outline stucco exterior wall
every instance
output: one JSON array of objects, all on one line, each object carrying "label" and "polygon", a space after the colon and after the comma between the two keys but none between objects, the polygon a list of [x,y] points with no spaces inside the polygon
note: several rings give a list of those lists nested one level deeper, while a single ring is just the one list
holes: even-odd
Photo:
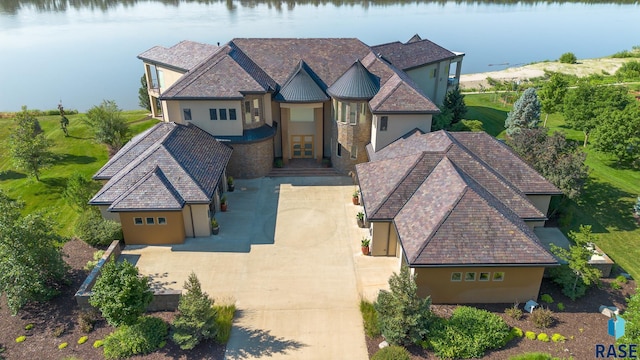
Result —
[{"label": "stucco exterior wall", "polygon": [[[523,303],[531,299],[537,299],[544,269],[543,267],[445,267],[441,268],[414,268],[419,296],[424,297],[430,295],[434,304],[482,303]],[[504,277],[502,281],[493,281],[494,272],[504,272]],[[454,272],[461,273],[461,281],[450,281]],[[466,273],[475,273],[475,281],[465,281]],[[489,281],[480,281],[480,273],[489,273]]]},{"label": "stucco exterior wall", "polygon": [[110,212],[108,210],[109,205],[99,205],[98,207],[100,211],[103,218],[109,220],[120,222],[120,217],[118,213]]},{"label": "stucco exterior wall", "polygon": [[533,230],[536,227],[544,227],[545,223],[545,221],[525,221],[525,222],[529,227],[529,228]]},{"label": "stucco exterior wall", "polygon": [[[183,124],[191,123],[213,135],[228,136],[242,136],[243,132],[241,105],[240,101],[218,101],[208,100],[206,101],[166,101],[167,107],[167,112],[165,112],[165,120]],[[219,115],[217,120],[210,120],[210,109],[216,109],[217,113],[221,109],[227,109],[227,120],[220,120]],[[191,109],[192,121],[184,121],[183,109]],[[229,120],[229,116],[228,109],[236,109],[237,120]]]},{"label": "stucco exterior wall", "polygon": [[[125,242],[128,245],[138,245],[143,244],[147,245],[176,244],[183,243],[185,238],[185,228],[182,215],[180,211],[157,211],[155,212],[122,212],[118,213],[120,218]],[[134,221],[135,218],[142,218],[142,225],[136,225]],[[158,218],[166,218],[166,224],[158,224]],[[153,224],[147,224],[146,218],[154,218]]]},{"label": "stucco exterior wall", "polygon": [[161,93],[170,87],[180,79],[185,73],[174,70],[176,69],[171,69],[158,65],[156,65],[157,70],[162,72],[162,75],[164,82],[160,88]]},{"label": "stucco exterior wall", "polygon": [[[227,167],[227,176],[232,176],[239,179],[257,178],[265,176],[271,171],[274,157],[274,139],[272,137],[261,141],[250,143],[229,143],[233,148],[233,152]],[[283,143],[284,146],[284,138]]]},{"label": "stucco exterior wall", "polygon": [[[405,71],[417,84],[419,88],[437,105],[441,105],[442,104],[447,91],[449,74],[450,60],[448,60],[441,62]],[[435,69],[435,77],[432,75]]]},{"label": "stucco exterior wall", "polygon": [[[396,140],[410,131],[417,128],[426,133],[431,131],[432,115],[430,114],[374,114],[372,119],[371,136],[370,138],[374,151],[378,151]],[[381,116],[388,116],[387,131],[380,131],[380,120]]]},{"label": "stucco exterior wall", "polygon": [[529,201],[539,210],[543,213],[543,214],[548,215],[548,211],[551,197],[551,195],[534,195],[528,194],[530,195],[526,195]]},{"label": "stucco exterior wall", "polygon": [[211,235],[211,227],[209,213],[209,204],[186,204],[182,211],[182,216],[184,224],[185,236],[188,237],[206,237]]},{"label": "stucco exterior wall", "polygon": [[395,228],[391,222],[372,222],[372,237],[370,247],[372,257],[373,256],[396,256],[398,245],[397,236]]}]

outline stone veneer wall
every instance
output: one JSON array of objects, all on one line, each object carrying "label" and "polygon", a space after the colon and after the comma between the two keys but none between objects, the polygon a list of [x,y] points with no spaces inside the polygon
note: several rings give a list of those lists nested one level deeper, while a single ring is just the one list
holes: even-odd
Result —
[{"label": "stone veneer wall", "polygon": [[[83,283],[75,295],[76,302],[82,310],[86,310],[93,309],[88,300],[92,294],[92,289],[101,271],[104,264],[112,259],[118,259],[121,253],[121,249],[119,241],[113,241],[102,257]],[[156,290],[152,301],[147,308],[147,311],[172,311],[177,309],[182,291],[180,290]]]},{"label": "stone veneer wall", "polygon": [[[332,121],[332,145],[331,162],[336,171],[346,175],[355,170],[355,165],[368,161],[365,146],[371,142],[371,132],[372,122],[371,113],[368,112],[365,122],[359,122],[355,125],[353,125]],[[351,148],[353,144],[357,144],[357,159],[351,159]],[[337,157],[336,152],[336,139],[343,147],[341,157]]]},{"label": "stone veneer wall", "polygon": [[266,139],[249,143],[229,143],[233,148],[233,152],[227,167],[227,176],[232,176],[239,179],[256,178],[265,176],[271,171],[274,158],[274,139],[271,137]]}]

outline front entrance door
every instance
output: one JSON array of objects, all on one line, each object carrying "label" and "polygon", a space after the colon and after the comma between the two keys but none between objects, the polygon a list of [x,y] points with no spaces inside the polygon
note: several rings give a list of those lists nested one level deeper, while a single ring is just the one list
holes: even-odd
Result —
[{"label": "front entrance door", "polygon": [[292,158],[313,158],[314,154],[313,135],[291,135],[291,150]]}]

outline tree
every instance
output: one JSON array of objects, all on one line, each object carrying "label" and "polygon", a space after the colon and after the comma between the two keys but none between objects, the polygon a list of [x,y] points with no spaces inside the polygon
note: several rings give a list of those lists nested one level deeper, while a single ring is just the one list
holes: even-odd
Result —
[{"label": "tree", "polygon": [[430,297],[423,298],[419,298],[417,294],[417,287],[414,277],[407,266],[403,265],[401,269],[400,274],[394,273],[389,280],[390,291],[381,290],[374,306],[378,314],[378,321],[381,332],[387,341],[393,345],[405,345],[414,344],[423,340],[427,333],[428,322],[431,317],[430,306],[431,302]]},{"label": "tree", "polygon": [[452,123],[453,115],[450,109],[443,107],[440,113],[434,116],[432,122],[431,131],[446,130],[450,129]]},{"label": "tree", "polygon": [[443,107],[450,110],[452,115],[452,122],[453,124],[457,123],[465,117],[467,110],[466,105],[464,101],[464,96],[461,92],[458,86],[454,88],[446,93],[443,103]]},{"label": "tree", "polygon": [[623,111],[613,111],[607,116],[603,118],[603,122],[597,126],[593,132],[593,142],[594,148],[600,151],[614,155],[619,161],[624,163],[633,164],[640,167],[640,109],[634,104],[627,106]]},{"label": "tree", "polygon": [[549,137],[546,127],[536,129],[524,129],[508,138],[507,142],[517,154],[543,176],[561,190],[567,198],[575,199],[580,195],[588,176],[588,169],[584,162],[586,158],[586,154],[578,149],[573,143],[567,142],[563,132],[555,132]]},{"label": "tree", "polygon": [[139,107],[149,110],[147,111],[151,111],[151,105],[148,90],[148,85],[147,81],[146,76],[144,73],[141,78],[141,86],[139,89]]},{"label": "tree", "polygon": [[179,312],[176,316],[172,324],[172,329],[171,339],[184,350],[192,349],[202,341],[206,339],[213,339],[217,333],[216,320],[216,311],[213,307],[213,301],[207,294],[201,290],[201,285],[195,273],[192,272],[184,285],[186,292],[181,298],[178,307]]},{"label": "tree", "polygon": [[63,259],[59,245],[63,240],[54,230],[54,225],[40,214],[36,213],[21,217],[21,211],[24,204],[11,200],[0,190],[0,294],[6,295],[9,308],[14,315],[26,304],[31,301],[46,301],[57,294],[57,286],[63,283],[68,268]]},{"label": "tree", "polygon": [[[597,284],[601,275],[600,270],[595,268],[588,263],[595,251],[593,247],[595,238],[591,231],[591,225],[581,225],[578,233],[573,231],[569,232],[569,236],[575,244],[570,246],[568,250],[551,244],[551,251],[561,259],[568,263],[561,266],[560,272],[554,271],[554,281],[558,283],[563,287],[562,292],[573,300],[583,296],[589,286],[593,284]],[[570,269],[570,272],[565,270]]]},{"label": "tree", "polygon": [[87,178],[79,172],[74,172],[67,180],[67,184],[63,194],[70,205],[74,206],[79,211],[83,211],[88,209],[90,205],[88,203],[91,198],[100,188],[100,184],[92,180]]},{"label": "tree", "polygon": [[610,113],[616,110],[623,110],[630,102],[627,87],[609,86],[596,86],[583,82],[578,85],[578,87],[567,92],[564,101],[564,114],[567,125],[572,128],[583,132],[585,136],[583,146],[587,145],[591,132],[600,124],[605,122]]},{"label": "tree", "polygon": [[28,111],[26,106],[23,106],[21,112],[17,113],[15,119],[16,127],[9,136],[9,149],[14,165],[28,172],[35,177],[38,182],[40,179],[40,171],[45,167],[53,162],[53,155],[50,150],[53,144],[44,134],[37,119]]},{"label": "tree", "polygon": [[525,128],[537,128],[540,118],[540,113],[541,105],[536,92],[535,88],[528,88],[514,104],[512,111],[508,113],[505,123],[506,133],[510,136]]},{"label": "tree", "polygon": [[564,98],[567,92],[568,82],[565,77],[565,76],[559,73],[553,73],[550,78],[549,81],[545,82],[539,92],[539,96],[541,104],[541,109],[545,114],[544,126],[546,127],[547,120],[549,115],[563,110]]},{"label": "tree", "polygon": [[618,343],[635,344],[640,343],[640,288],[638,288],[633,296],[627,299],[627,308],[623,314],[626,321],[625,328],[625,334],[622,338],[618,339]]},{"label": "tree", "polygon": [[96,140],[109,146],[113,152],[117,152],[125,143],[128,132],[128,127],[115,101],[109,101],[105,100],[98,106],[93,107],[88,111],[84,121],[94,129]]},{"label": "tree", "polygon": [[139,276],[138,269],[128,261],[118,262],[112,260],[105,263],[99,276],[92,290],[92,294],[89,301],[92,306],[97,307],[110,325],[115,326],[135,324],[151,302],[153,298],[153,294],[150,287],[148,278]]},{"label": "tree", "polygon": [[577,57],[572,52],[568,52],[563,54],[562,54],[559,59],[559,62],[562,63],[575,64],[577,61]]}]

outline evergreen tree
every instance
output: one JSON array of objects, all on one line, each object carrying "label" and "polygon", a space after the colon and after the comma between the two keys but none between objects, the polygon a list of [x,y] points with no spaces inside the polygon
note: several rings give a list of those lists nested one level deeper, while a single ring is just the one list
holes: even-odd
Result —
[{"label": "evergreen tree", "polygon": [[192,349],[205,339],[213,339],[217,331],[215,319],[216,319],[216,312],[213,306],[213,301],[206,293],[201,291],[201,285],[195,273],[192,272],[184,285],[186,293],[181,297],[178,308],[179,313],[176,316],[172,324],[172,329],[171,339],[184,350]]},{"label": "evergreen tree", "polygon": [[453,124],[457,123],[463,119],[467,112],[467,108],[464,100],[464,96],[457,85],[455,88],[447,92],[443,102],[443,107],[450,110],[452,116],[451,123]]},{"label": "evergreen tree", "polygon": [[540,119],[541,105],[536,92],[535,88],[530,88],[525,90],[519,99],[514,104],[512,111],[508,113],[508,115],[505,121],[505,127],[508,136],[518,132],[523,128],[537,128]]},{"label": "evergreen tree", "polygon": [[148,91],[148,86],[146,78],[146,75],[143,74],[141,78],[141,86],[139,89],[139,107],[149,110],[147,111],[151,111],[151,105],[149,96]]}]

